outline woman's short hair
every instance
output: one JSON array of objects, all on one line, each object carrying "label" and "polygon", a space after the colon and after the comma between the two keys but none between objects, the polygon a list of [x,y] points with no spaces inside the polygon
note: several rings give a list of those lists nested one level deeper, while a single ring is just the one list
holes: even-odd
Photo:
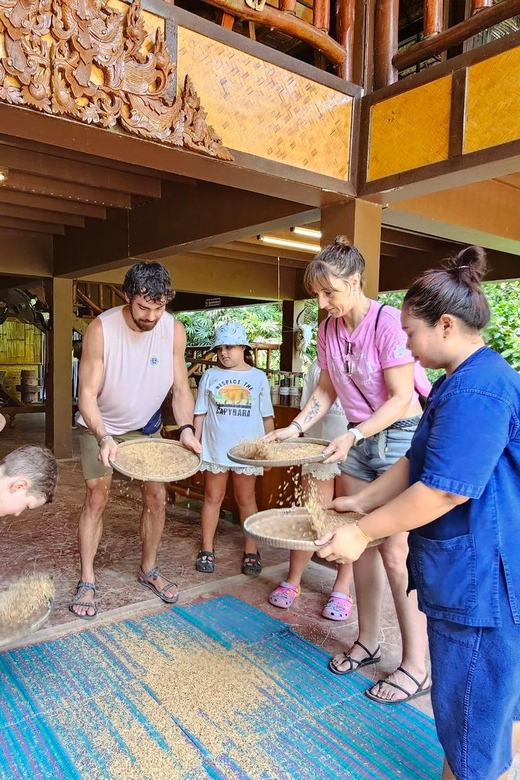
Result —
[{"label": "woman's short hair", "polygon": [[136,263],[130,267],[126,274],[122,287],[123,291],[130,300],[138,296],[142,296],[155,303],[169,302],[174,298],[175,292],[172,287],[170,275],[168,271],[161,263],[155,262],[146,262],[142,261]]},{"label": "woman's short hair", "polygon": [[27,495],[41,495],[45,497],[47,503],[53,501],[58,479],[58,469],[56,459],[51,451],[34,445],[25,445],[8,454],[0,463],[1,475],[13,478],[20,477],[26,479],[29,484]]},{"label": "woman's short hair", "polygon": [[485,276],[487,268],[486,253],[481,247],[469,246],[455,256],[444,261],[443,267],[426,271],[411,285],[404,298],[403,307],[411,316],[423,320],[433,328],[443,314],[449,314],[458,318],[470,329],[479,330],[486,326],[490,319],[490,311],[488,303],[481,286],[481,281]]},{"label": "woman's short hair", "polygon": [[363,283],[363,278],[365,267],[364,258],[356,247],[352,245],[346,236],[337,236],[333,243],[324,248],[307,266],[304,276],[304,283],[306,290],[313,295],[317,286],[325,288],[333,277],[344,281],[349,279],[354,273],[359,273],[361,277],[361,287]]}]

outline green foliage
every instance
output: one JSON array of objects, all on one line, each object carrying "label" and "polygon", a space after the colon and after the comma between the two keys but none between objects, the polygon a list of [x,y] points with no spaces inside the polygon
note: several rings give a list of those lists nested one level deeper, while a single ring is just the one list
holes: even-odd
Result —
[{"label": "green foliage", "polygon": [[[280,344],[282,337],[282,303],[271,303],[225,309],[176,313],[175,315],[185,326],[188,346],[208,346],[212,343],[215,327],[223,322],[237,321],[243,324],[251,342]],[[317,319],[318,309],[316,300],[306,300],[303,321],[308,324],[313,324],[317,327]],[[316,345],[315,336],[307,351],[305,361],[307,368],[316,357]],[[276,371],[279,367],[279,352],[274,352],[272,356],[271,369]],[[260,355],[259,367],[263,367],[262,360]]]},{"label": "green foliage", "polygon": [[491,320],[483,334],[488,344],[499,353],[518,371],[520,370],[520,281],[510,281],[498,283],[488,283],[483,286],[491,311]]},{"label": "green foliage", "polygon": [[[520,370],[520,281],[515,280],[503,282],[492,282],[484,284],[483,288],[491,310],[491,321],[482,333],[487,344],[501,354],[516,370]],[[400,308],[404,297],[404,291],[380,294],[380,301]],[[426,370],[431,380],[435,378],[442,372]]]},{"label": "green foliage", "polygon": [[[238,321],[243,324],[249,337],[252,342],[277,344],[281,342],[282,326],[282,308],[281,303],[276,302],[235,308],[181,313],[176,315],[185,324],[188,346],[202,346],[211,344],[216,326],[223,322]],[[520,370],[520,281],[510,281],[498,283],[488,283],[483,286],[490,305],[492,316],[491,321],[483,334],[488,344],[502,355],[516,370]],[[316,299],[305,300],[304,322],[315,326],[314,337],[307,351],[305,361],[307,368],[316,357],[316,334],[318,319],[318,308]],[[380,294],[379,300],[400,309],[404,296],[404,291]],[[434,381],[442,371],[427,370],[430,380]],[[274,353],[273,370],[279,368],[279,353]]]}]

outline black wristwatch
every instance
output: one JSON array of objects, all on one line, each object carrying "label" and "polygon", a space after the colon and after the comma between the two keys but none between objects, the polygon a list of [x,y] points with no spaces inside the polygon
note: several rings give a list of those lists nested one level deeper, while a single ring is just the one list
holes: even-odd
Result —
[{"label": "black wristwatch", "polygon": [[177,429],[177,434],[180,436],[185,429],[191,429],[194,435],[196,433],[194,425],[190,424],[184,424]]}]

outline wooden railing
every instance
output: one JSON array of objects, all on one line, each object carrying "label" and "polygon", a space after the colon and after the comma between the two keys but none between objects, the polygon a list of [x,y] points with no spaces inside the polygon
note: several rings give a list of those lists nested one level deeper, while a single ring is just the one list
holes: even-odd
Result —
[{"label": "wooden railing", "polygon": [[[222,12],[222,26],[232,29],[234,20],[236,18],[276,30],[306,43],[324,56],[326,60],[334,66],[338,75],[350,81],[353,81],[354,47],[353,42],[356,7],[363,13],[365,4],[359,0],[332,0],[332,8],[330,0],[314,0],[313,5],[312,22],[297,16],[297,0],[280,0],[278,9],[260,0],[248,2],[244,0],[204,0]],[[331,33],[331,14],[334,18],[334,38]]]},{"label": "wooden railing", "polygon": [[[198,377],[209,367],[216,365],[216,352],[212,350],[210,346],[203,346],[195,347],[187,346],[185,352],[185,358],[188,369],[188,377]],[[258,343],[252,345],[251,350],[253,356],[253,360],[256,366],[268,372],[273,370],[273,353],[280,351],[280,344],[266,344]]]},{"label": "wooden railing", "polygon": [[124,293],[116,286],[111,284],[78,282],[74,282],[73,289],[73,307],[76,315],[80,309],[86,310],[88,316],[93,318],[107,309],[125,303]]},{"label": "wooden railing", "polygon": [[376,0],[375,15],[374,90],[398,81],[399,72],[430,58],[438,58],[450,49],[459,46],[478,34],[483,32],[508,19],[520,14],[520,0],[502,0],[495,4],[490,0],[471,0],[468,13],[465,19],[450,27],[444,27],[445,11],[445,0],[424,0],[422,39],[398,51],[399,0]]}]

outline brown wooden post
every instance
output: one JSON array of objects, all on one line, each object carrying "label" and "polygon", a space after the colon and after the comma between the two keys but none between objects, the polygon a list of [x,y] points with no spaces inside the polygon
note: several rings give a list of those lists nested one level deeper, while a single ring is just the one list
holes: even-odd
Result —
[{"label": "brown wooden post", "polygon": [[297,354],[295,348],[295,338],[296,320],[304,306],[304,301],[295,301],[287,300],[282,302],[282,341],[280,349],[280,369],[283,371],[302,372],[303,368],[303,363],[301,358]]},{"label": "brown wooden post", "polygon": [[443,30],[444,24],[444,0],[424,0],[423,7],[423,37],[427,38],[437,34]]},{"label": "brown wooden post", "polygon": [[377,298],[379,287],[380,251],[381,243],[381,224],[382,206],[358,199],[344,203],[323,208],[321,214],[321,228],[322,234],[321,243],[323,247],[333,242],[338,235],[345,235],[359,249],[365,260],[365,272],[364,293],[371,298]]},{"label": "brown wooden post", "polygon": [[72,279],[53,278],[45,280],[46,299],[51,309],[51,326],[47,336],[47,350],[48,360],[46,382],[46,445],[52,449],[57,458],[72,458],[72,453],[72,326],[73,319],[72,306]]},{"label": "brown wooden post", "polygon": [[375,13],[375,46],[374,57],[375,61],[374,74],[374,89],[378,89],[398,81],[398,72],[391,61],[398,50],[398,34],[399,0],[376,0]]},{"label": "brown wooden post", "polygon": [[287,13],[291,13],[296,14],[296,10],[297,0],[281,0],[280,5],[280,10]]},{"label": "brown wooden post", "polygon": [[314,0],[313,23],[315,27],[328,33],[330,26],[330,0]]},{"label": "brown wooden post", "polygon": [[471,16],[484,8],[491,7],[493,4],[493,0],[471,0]]},{"label": "brown wooden post", "polygon": [[[343,64],[339,66],[338,71],[339,76],[349,81],[353,81],[354,59],[354,31],[356,0],[337,0],[336,5],[336,36],[339,43],[345,48],[346,54],[346,58]],[[362,12],[362,7],[358,6],[360,12]]]}]

